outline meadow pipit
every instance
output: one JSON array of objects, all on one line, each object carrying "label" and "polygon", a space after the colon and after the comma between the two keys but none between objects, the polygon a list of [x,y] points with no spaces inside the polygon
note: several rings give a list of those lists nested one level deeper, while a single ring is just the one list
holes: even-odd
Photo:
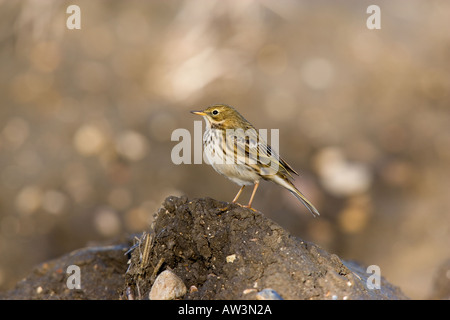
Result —
[{"label": "meadow pipit", "polygon": [[255,185],[247,207],[250,208],[261,179],[268,180],[282,186],[288,190],[302,202],[314,216],[318,216],[319,212],[292,183],[292,173],[299,174],[279,156],[261,137],[254,127],[240,114],[231,106],[219,104],[209,107],[202,111],[192,111],[192,113],[203,116],[206,123],[206,129],[203,138],[205,156],[216,171],[242,187],[231,202],[235,203],[246,185]]}]

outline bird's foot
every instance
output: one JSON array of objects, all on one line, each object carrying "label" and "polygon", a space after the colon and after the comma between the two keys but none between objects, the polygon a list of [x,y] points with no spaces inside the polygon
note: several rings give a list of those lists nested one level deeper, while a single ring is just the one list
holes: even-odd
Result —
[{"label": "bird's foot", "polygon": [[244,205],[234,201],[232,202],[231,203],[239,205],[241,207],[249,209],[255,212],[257,212],[257,210],[252,207],[250,206],[252,205]]},{"label": "bird's foot", "polygon": [[255,212],[257,212],[257,210],[252,207],[250,206],[252,205],[240,205],[243,207],[251,210]]}]

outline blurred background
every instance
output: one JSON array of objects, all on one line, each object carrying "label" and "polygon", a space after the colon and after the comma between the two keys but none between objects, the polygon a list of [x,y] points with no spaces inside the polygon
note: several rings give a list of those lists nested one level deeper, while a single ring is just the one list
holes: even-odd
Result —
[{"label": "blurred background", "polygon": [[[210,197],[230,202],[240,188],[205,164],[173,165],[170,152],[178,142],[170,141],[173,130],[184,127],[193,134],[194,122],[202,119],[189,113],[214,103],[225,103],[236,107],[257,129],[280,129],[280,153],[301,175],[294,181],[323,215],[316,219],[286,190],[268,182],[261,183],[253,206],[294,234],[346,259],[380,266],[382,275],[414,299],[435,298],[435,287],[450,282],[450,271],[442,267],[450,257],[450,109],[450,1],[249,1],[58,1],[54,0],[0,1],[0,290],[9,289],[37,264],[89,244],[129,233],[140,233],[147,229],[154,213],[167,196]],[[72,3],[81,6],[81,30],[66,29],[67,9]],[[373,3],[381,7],[381,30],[368,30],[366,8]],[[248,187],[240,198],[245,204],[252,191]]]}]

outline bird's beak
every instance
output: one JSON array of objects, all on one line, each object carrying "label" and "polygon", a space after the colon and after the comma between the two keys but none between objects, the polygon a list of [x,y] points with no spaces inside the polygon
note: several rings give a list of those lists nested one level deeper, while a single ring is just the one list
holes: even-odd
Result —
[{"label": "bird's beak", "polygon": [[207,114],[205,112],[201,111],[191,111],[191,113],[198,115],[204,116]]}]

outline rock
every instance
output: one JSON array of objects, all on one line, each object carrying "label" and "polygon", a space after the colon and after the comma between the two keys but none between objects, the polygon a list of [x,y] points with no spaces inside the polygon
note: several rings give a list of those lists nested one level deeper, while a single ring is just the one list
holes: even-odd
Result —
[{"label": "rock", "polygon": [[149,296],[149,300],[172,300],[177,299],[182,297],[187,293],[187,289],[182,280],[175,274],[169,270],[165,270],[157,277],[151,289]]},{"label": "rock", "polygon": [[274,290],[269,288],[267,288],[262,290],[256,294],[256,299],[259,300],[283,300],[281,296]]},{"label": "rock", "polygon": [[233,254],[226,257],[226,262],[229,263],[233,263],[236,258],[236,256],[237,255]]}]

